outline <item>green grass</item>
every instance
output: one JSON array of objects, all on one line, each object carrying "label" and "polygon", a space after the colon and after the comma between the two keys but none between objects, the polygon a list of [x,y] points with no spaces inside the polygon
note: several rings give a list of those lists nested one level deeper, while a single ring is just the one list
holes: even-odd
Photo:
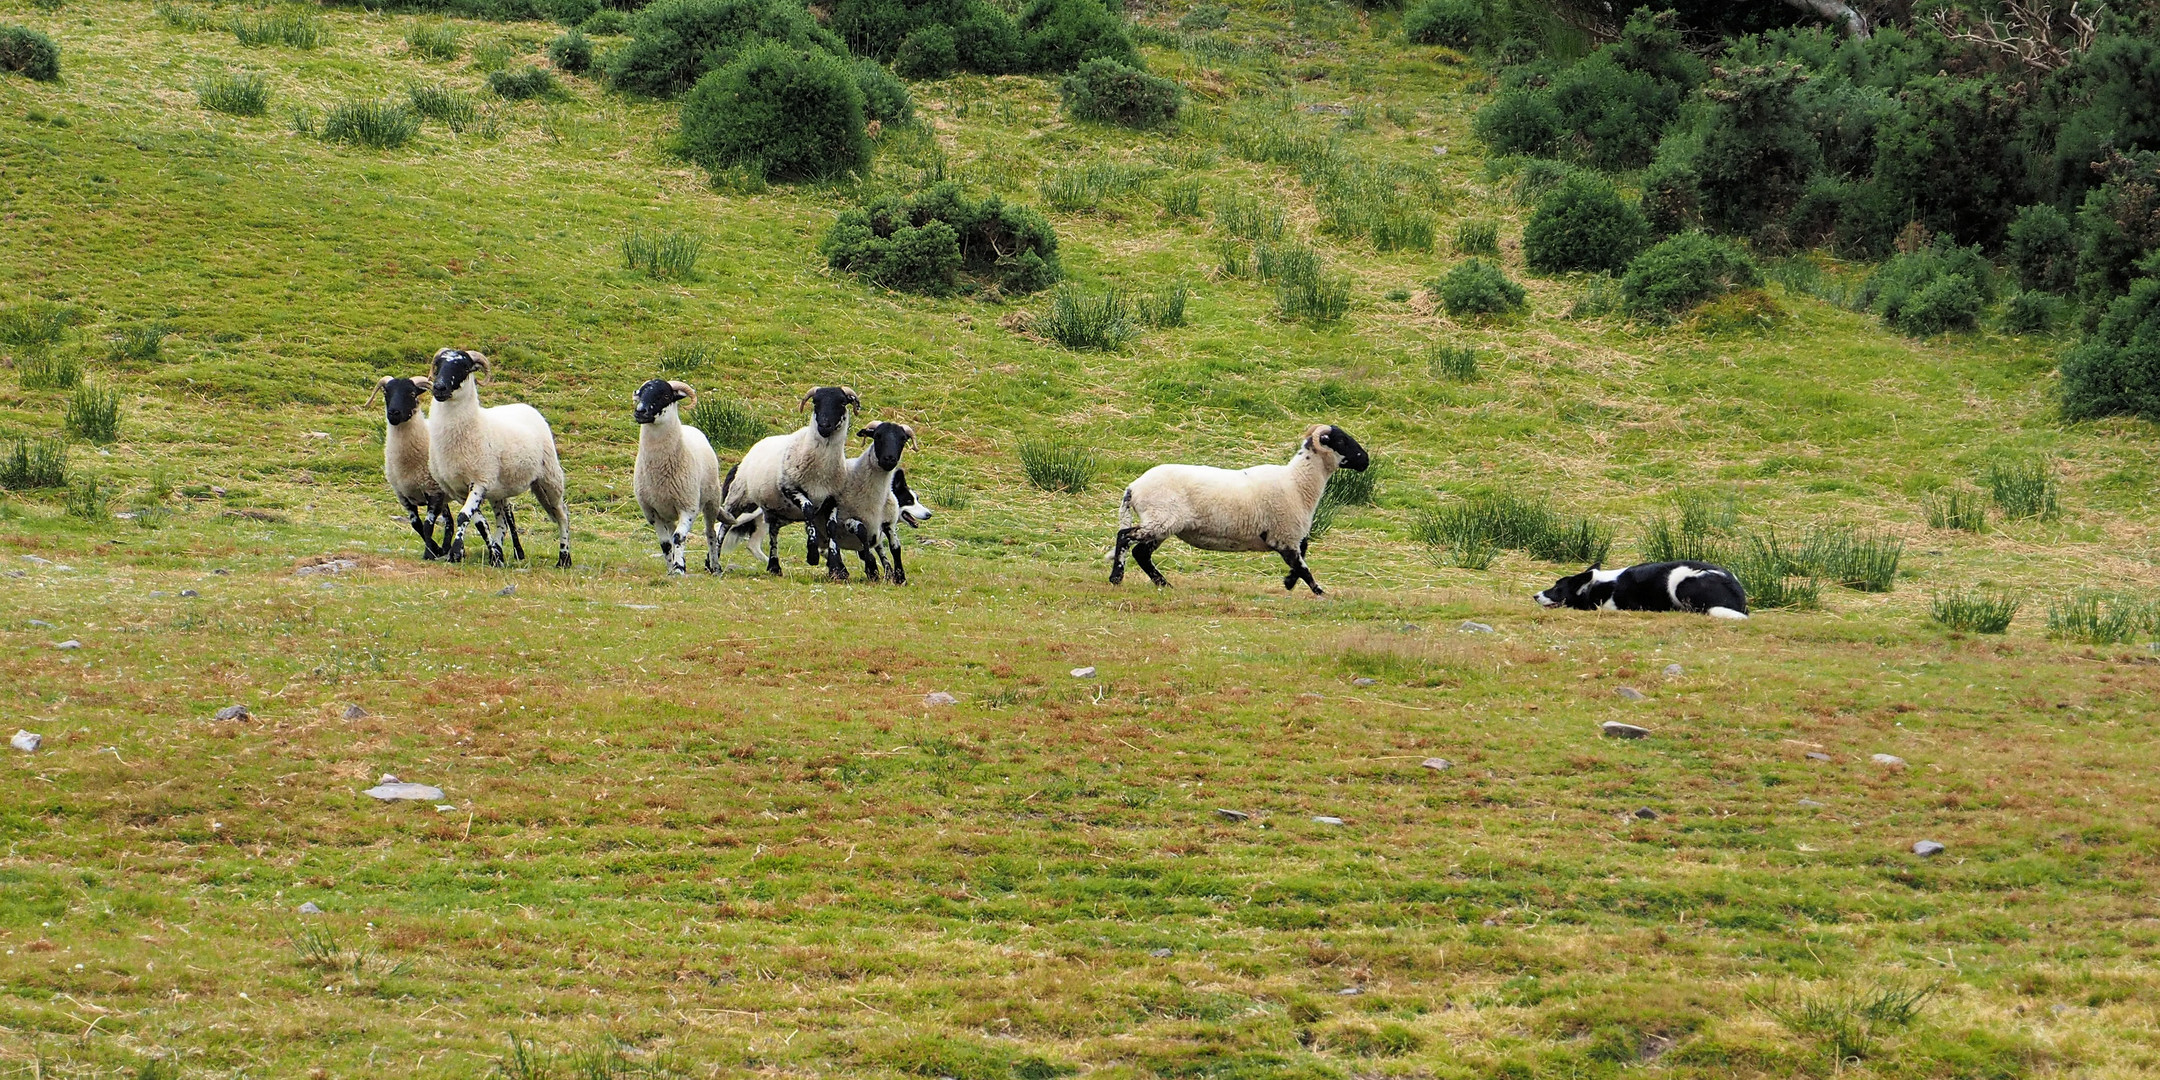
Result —
[{"label": "green grass", "polygon": [[1115,288],[1094,294],[1069,283],[1054,289],[1049,312],[1035,321],[1034,327],[1047,338],[1070,350],[1115,350],[1138,333],[1134,327],[1136,313],[1124,293]]},{"label": "green grass", "polygon": [[747,403],[713,396],[701,397],[685,419],[706,434],[716,449],[746,449],[770,433],[770,427],[761,414]]},{"label": "green grass", "polygon": [[25,390],[73,389],[81,383],[83,373],[80,361],[73,354],[39,351],[25,354],[16,362],[19,387]]},{"label": "green grass", "polygon": [[1479,373],[1479,352],[1475,347],[1460,345],[1436,344],[1430,350],[1431,360],[1430,365],[1434,374],[1456,382],[1471,382],[1477,380]]},{"label": "green grass", "polygon": [[479,109],[470,95],[441,85],[415,85],[407,88],[411,111],[419,117],[444,123],[456,133],[479,120]]},{"label": "green grass", "polygon": [[2003,634],[2007,632],[2022,602],[2014,595],[1973,590],[1962,590],[1939,594],[1931,598],[1930,619],[1948,629],[1972,633]]},{"label": "green grass", "polygon": [[413,56],[429,60],[444,61],[457,59],[463,52],[463,33],[459,27],[442,23],[416,22],[405,32],[404,41]]},{"label": "green grass", "polygon": [[404,103],[373,101],[347,101],[332,107],[327,113],[320,127],[321,138],[329,142],[346,143],[377,150],[397,149],[404,146],[419,133],[420,117]]},{"label": "green grass", "polygon": [[76,386],[63,417],[63,426],[70,435],[94,443],[110,443],[118,437],[120,422],[120,401],[118,391],[84,384]]},{"label": "green grass", "polygon": [[1934,492],[1924,497],[1922,503],[1924,516],[1930,528],[1980,533],[1987,532],[1986,504],[1979,492],[1953,487]]},{"label": "green grass", "polygon": [[1468,256],[1477,255],[1497,257],[1500,253],[1499,240],[1499,224],[1495,221],[1473,219],[1460,222],[1453,240],[1454,251],[1459,255]]},{"label": "green grass", "polygon": [[[404,150],[374,153],[294,134],[283,115],[440,84],[473,95],[482,73],[411,54],[412,15],[323,6],[330,41],[311,52],[170,28],[148,4],[72,0],[58,17],[18,10],[63,41],[67,79],[0,86],[11,243],[0,246],[0,312],[72,310],[43,344],[0,340],[0,365],[41,349],[82,357],[125,404],[119,439],[70,447],[67,464],[132,509],[172,470],[157,528],[70,517],[66,482],[0,494],[0,662],[14,725],[44,734],[43,749],[0,757],[0,1068],[25,1076],[491,1076],[520,1043],[545,1069],[663,1076],[1540,1077],[2097,1077],[2150,1071],[2155,760],[2148,719],[2160,682],[2144,629],[2118,643],[2049,636],[2045,610],[2087,588],[2147,594],[2152,437],[2138,421],[2061,425],[2049,391],[2059,339],[1980,333],[1909,342],[1837,304],[1773,286],[1791,318],[1770,332],[1717,337],[1561,316],[1584,282],[1523,274],[1510,249],[1526,214],[1467,128],[1493,70],[1444,49],[1402,46],[1393,13],[1236,3],[1226,25],[1144,48],[1150,69],[1195,86],[1191,121],[1168,135],[1065,126],[1043,79],[960,75],[913,86],[951,177],[1030,206],[1050,172],[1099,159],[1161,173],[1089,214],[1048,209],[1072,281],[1138,295],[1193,277],[1189,329],[1142,333],[1114,352],[1066,350],[1011,317],[1052,297],[893,296],[823,272],[814,245],[842,206],[918,183],[934,159],[888,134],[861,178],[812,188],[717,189],[665,153],[677,108],[566,79],[558,101],[491,103],[500,139],[426,126]],[[638,439],[627,396],[683,340],[714,349],[698,388],[786,427],[809,386],[853,385],[873,418],[914,425],[908,479],[939,513],[905,538],[908,585],[829,584],[784,535],[785,571],[663,581],[628,481]],[[1829,520],[1907,541],[1892,592],[1817,587],[1814,608],[1756,605],[1751,621],[1539,610],[1527,596],[1583,564],[1418,543],[1419,517],[1476,489],[1522,492],[1564,521],[1683,520],[1682,492],[1729,493],[1744,511],[1717,542]],[[575,571],[426,563],[383,483],[377,377],[417,374],[445,344],[488,352],[487,404],[531,403],[551,422],[567,475]],[[1342,423],[1389,469],[1369,505],[1344,505],[1309,557],[1328,597],[1284,592],[1276,555],[1162,547],[1170,589],[1105,583],[1119,487],[1154,463],[1281,464],[1310,422]],[[1320,228],[1328,168],[1340,159],[1436,172],[1435,234],[1493,220],[1530,310],[1480,322],[1380,297],[1446,267]],[[1157,213],[1153,193],[1183,179],[1282,209],[1283,235],[1309,243],[1352,301],[1326,329],[1274,318],[1275,284],[1214,274],[1223,228]],[[1974,479],[2007,449],[2056,462],[2062,520],[1926,531],[1918,496]],[[727,261],[690,280],[625,271],[618,242],[635,228],[696,230]],[[26,391],[0,377],[0,480],[15,444],[57,454],[67,392]],[[1973,585],[2031,598],[2004,635],[1951,633],[1929,621],[1933,597]],[[1014,452],[1027,440],[1085,446],[1099,463],[1084,494],[1040,491]],[[273,123],[199,109],[193,80],[244,68],[277,88]],[[1304,162],[1248,159],[1223,137],[1248,119],[1320,141]],[[1848,1062],[1802,1003],[1858,1001],[1867,1056]],[[1872,987],[1943,984],[1903,1026],[1865,1017]],[[156,363],[107,363],[112,334],[158,320],[170,326]],[[361,796],[384,772],[444,787],[452,811]],[[465,38],[546,41],[559,27],[448,19]],[[337,941],[338,967],[306,963],[289,940],[304,918]],[[1474,383],[1433,369],[1432,340],[1480,351]],[[1816,256],[1827,289],[1869,268]],[[1609,718],[1649,727],[1646,740],[1600,738]],[[545,546],[546,521],[520,499],[525,538]],[[1166,34],[1182,7],[1132,13]]]},{"label": "green grass", "polygon": [[9,443],[0,444],[0,489],[19,491],[63,488],[67,486],[67,444],[61,439],[33,439],[18,436]]},{"label": "green grass", "polygon": [[702,256],[706,240],[702,235],[685,231],[671,231],[655,234],[632,232],[618,242],[622,265],[627,270],[639,272],[656,279],[673,280],[695,279],[697,265]]},{"label": "green grass", "polygon": [[2060,486],[2053,462],[2043,457],[2006,457],[1991,461],[1985,479],[1995,502],[2008,520],[2034,519],[2046,521],[2060,516]]},{"label": "green grass", "polygon": [[1520,550],[1541,561],[1579,566],[1602,562],[1610,552],[1612,537],[1609,528],[1587,517],[1571,517],[1554,511],[1544,500],[1513,491],[1478,492],[1421,513],[1413,531],[1416,538],[1441,559],[1449,552],[1464,553],[1452,557],[1469,561],[1463,565],[1489,560],[1489,553],[1504,550]]},{"label": "green grass", "polygon": [[267,82],[258,73],[241,72],[213,74],[196,85],[197,101],[205,108],[233,115],[251,117],[266,115],[268,110],[269,92]]},{"label": "green grass", "polygon": [[1023,441],[1019,448],[1019,459],[1029,484],[1044,491],[1080,494],[1090,486],[1100,466],[1095,451],[1078,444],[1056,440],[1041,439]]},{"label": "green grass", "polygon": [[329,31],[325,20],[305,9],[287,8],[249,12],[236,12],[230,16],[227,26],[241,45],[250,47],[281,46],[302,50],[316,50],[329,42]]},{"label": "green grass", "polygon": [[2160,636],[2160,603],[2140,594],[2100,589],[2083,589],[2048,608],[2046,625],[2049,636],[2092,645],[2127,644]]}]

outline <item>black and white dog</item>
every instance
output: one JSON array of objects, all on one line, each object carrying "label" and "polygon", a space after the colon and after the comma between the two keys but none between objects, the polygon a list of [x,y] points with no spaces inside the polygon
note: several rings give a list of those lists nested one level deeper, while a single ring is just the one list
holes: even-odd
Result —
[{"label": "black and white dog", "polygon": [[1716,618],[1748,619],[1745,591],[1735,575],[1720,566],[1697,561],[1676,561],[1636,565],[1607,571],[1595,564],[1585,571],[1562,579],[1533,597],[1542,607],[1586,610],[1677,611],[1708,614]]}]

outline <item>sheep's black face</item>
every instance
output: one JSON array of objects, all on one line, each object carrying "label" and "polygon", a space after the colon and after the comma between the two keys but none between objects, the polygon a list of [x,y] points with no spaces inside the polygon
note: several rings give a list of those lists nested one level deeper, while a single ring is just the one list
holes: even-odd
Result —
[{"label": "sheep's black face", "polygon": [[870,449],[876,465],[880,470],[893,470],[898,467],[904,448],[912,438],[912,431],[902,424],[886,422],[879,422],[857,433],[871,440]]},{"label": "sheep's black face", "polygon": [[438,352],[434,359],[432,394],[437,401],[447,401],[465,380],[481,369],[481,363],[467,351],[455,349],[443,349]]},{"label": "sheep's black face", "polygon": [[1369,455],[1359,443],[1340,427],[1330,426],[1320,439],[1321,443],[1336,452],[1340,458],[1343,467],[1356,471],[1363,471],[1370,465]]},{"label": "sheep's black face", "polygon": [[381,384],[386,407],[386,419],[391,426],[401,425],[411,420],[418,413],[421,391],[419,386],[409,378],[392,378]]},{"label": "sheep's black face", "polygon": [[812,391],[809,398],[818,435],[823,438],[830,438],[847,424],[851,410],[859,403],[857,396],[845,387],[819,387]]},{"label": "sheep's black face", "polygon": [[684,395],[667,380],[653,379],[642,385],[636,394],[634,415],[639,424],[652,424],[668,407],[684,399]]}]

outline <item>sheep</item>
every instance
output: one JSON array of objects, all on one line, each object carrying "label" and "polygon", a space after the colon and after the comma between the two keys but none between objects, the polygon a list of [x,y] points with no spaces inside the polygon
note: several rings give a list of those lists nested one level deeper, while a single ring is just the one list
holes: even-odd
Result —
[{"label": "sheep", "polygon": [[[831,517],[829,562],[842,562],[841,549],[859,552],[866,578],[880,580],[880,564],[887,564],[888,577],[896,586],[906,581],[896,526],[902,519],[902,504],[895,489],[905,483],[899,472],[899,462],[906,445],[914,439],[913,429],[905,424],[879,421],[856,433],[871,442],[861,455],[847,460],[844,476]],[[918,507],[910,492],[909,505]]]},{"label": "sheep", "polygon": [[[444,551],[434,538],[437,525],[448,520],[447,497],[428,471],[429,442],[425,419],[417,417],[421,395],[427,392],[430,384],[426,377],[399,378],[387,376],[381,378],[370,400],[379,393],[385,402],[387,424],[384,446],[384,476],[407,516],[408,522],[423,541],[423,558],[432,561]],[[424,524],[419,511],[424,507],[428,513]]]},{"label": "sheep", "polygon": [[523,403],[481,408],[477,390],[478,375],[491,369],[486,357],[476,352],[445,347],[434,356],[432,388],[434,403],[428,417],[429,471],[448,497],[460,501],[454,535],[446,549],[452,563],[463,561],[465,528],[477,519],[482,501],[492,504],[502,536],[490,537],[483,522],[479,527],[490,567],[505,565],[502,540],[506,536],[519,559],[525,558],[509,500],[528,491],[557,526],[559,543],[558,568],[571,568],[570,536],[564,504],[565,479],[550,426],[538,411]]},{"label": "sheep", "polygon": [[633,489],[640,508],[659,539],[660,549],[672,575],[686,574],[686,531],[701,511],[705,516],[707,548],[705,570],[720,573],[721,478],[718,459],[703,430],[682,424],[678,406],[695,407],[695,390],[685,383],[654,379],[643,384],[634,396],[634,416],[640,426],[639,446],[633,473]]},{"label": "sheep", "polygon": [[1276,551],[1290,567],[1283,586],[1292,591],[1301,578],[1316,596],[1323,594],[1305,561],[1312,518],[1330,477],[1339,466],[1361,471],[1369,465],[1368,453],[1342,428],[1322,424],[1308,428],[1298,451],[1286,465],[1262,465],[1236,471],[1200,466],[1169,464],[1155,466],[1126,487],[1122,498],[1109,583],[1122,584],[1126,549],[1157,587],[1169,584],[1153,565],[1151,554],[1172,535],[1206,551]]},{"label": "sheep", "polygon": [[[723,516],[730,524],[723,538],[721,556],[755,534],[760,524],[764,527],[767,571],[775,575],[781,573],[777,544],[778,529],[789,522],[804,521],[808,532],[807,563],[815,567],[823,559],[819,536],[833,507],[846,462],[845,445],[852,413],[861,404],[858,395],[847,387],[817,387],[805,395],[798,407],[811,407],[812,421],[794,432],[760,439],[729,472],[723,483]],[[828,565],[828,575],[839,580],[848,576],[844,565],[836,557]]]}]

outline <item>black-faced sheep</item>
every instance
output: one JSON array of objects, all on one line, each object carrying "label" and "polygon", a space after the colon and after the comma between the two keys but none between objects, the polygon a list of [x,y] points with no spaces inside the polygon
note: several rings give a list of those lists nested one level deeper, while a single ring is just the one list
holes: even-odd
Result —
[{"label": "black-faced sheep", "polygon": [[[807,560],[812,567],[822,561],[821,532],[833,507],[845,464],[845,445],[853,410],[860,406],[859,396],[847,387],[819,387],[806,394],[799,406],[812,409],[812,421],[794,432],[768,437],[754,444],[724,480],[723,512],[731,524],[723,539],[723,556],[763,525],[768,573],[781,573],[776,534],[784,524],[801,521],[808,531]],[[845,565],[834,559],[828,569],[829,576],[845,578]]]},{"label": "black-faced sheep", "polygon": [[[384,443],[384,476],[403,509],[410,525],[423,541],[423,559],[433,560],[443,551],[435,538],[436,527],[449,519],[447,498],[429,471],[429,443],[426,420],[419,416],[420,402],[430,387],[427,377],[398,378],[386,376],[380,379],[376,390],[384,399],[387,424]],[[424,522],[420,513],[423,508],[427,511]]]},{"label": "black-faced sheep", "polygon": [[902,504],[895,491],[902,451],[914,437],[913,429],[903,423],[877,422],[856,433],[871,441],[862,454],[847,461],[831,521],[829,562],[842,562],[842,549],[859,552],[866,577],[878,581],[881,563],[894,584],[905,584],[905,574],[897,528],[902,518]]},{"label": "black-faced sheep", "polygon": [[643,384],[635,395],[634,417],[641,426],[632,487],[645,519],[658,536],[661,552],[672,574],[686,574],[686,541],[690,525],[701,512],[705,515],[707,547],[705,569],[713,574],[721,571],[719,531],[722,525],[721,476],[717,457],[703,430],[682,424],[679,408],[695,406],[695,391],[686,383],[655,379]]},{"label": "black-faced sheep", "polygon": [[565,480],[550,427],[538,411],[523,403],[482,408],[477,391],[478,375],[490,369],[485,355],[446,347],[434,357],[432,392],[435,402],[428,417],[429,470],[448,498],[459,503],[455,532],[448,546],[449,561],[462,562],[464,533],[483,501],[493,505],[502,536],[490,537],[482,527],[489,566],[504,565],[503,536],[507,537],[518,558],[524,558],[509,500],[528,491],[557,526],[559,546],[558,568],[570,568],[569,530],[564,506]]},{"label": "black-faced sheep", "polygon": [[1215,551],[1275,551],[1290,567],[1283,586],[1291,591],[1301,578],[1316,596],[1323,594],[1304,560],[1312,518],[1329,479],[1339,466],[1362,471],[1370,463],[1367,453],[1346,431],[1330,425],[1314,425],[1307,430],[1296,455],[1285,465],[1262,465],[1236,471],[1204,466],[1165,464],[1150,469],[1124,489],[1109,582],[1122,583],[1127,549],[1157,587],[1169,584],[1153,565],[1151,554],[1172,535],[1195,547]]}]

